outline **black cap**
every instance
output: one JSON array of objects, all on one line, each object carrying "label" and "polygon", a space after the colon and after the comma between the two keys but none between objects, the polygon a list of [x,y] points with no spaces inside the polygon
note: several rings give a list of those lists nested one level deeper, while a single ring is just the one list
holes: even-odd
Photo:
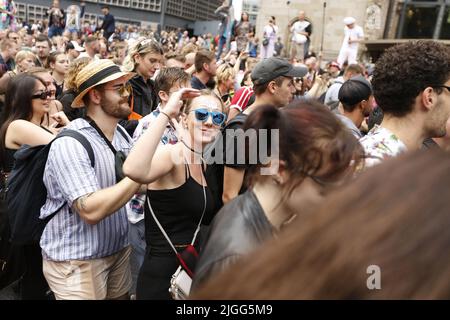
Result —
[{"label": "black cap", "polygon": [[258,63],[254,68],[251,74],[251,78],[254,84],[258,85],[266,83],[276,78],[281,76],[290,77],[302,77],[306,75],[308,71],[306,66],[297,67],[293,67],[289,62],[283,59],[279,58],[272,57],[272,58],[265,59]]},{"label": "black cap", "polygon": [[358,82],[366,86],[370,91],[371,92],[373,91],[371,83],[363,76],[362,75],[358,75],[349,79],[348,81],[351,81]]},{"label": "black cap", "polygon": [[359,74],[358,76],[353,77],[343,83],[339,91],[338,96],[339,101],[343,104],[349,106],[353,106],[366,99],[373,93],[372,86],[369,81]]}]

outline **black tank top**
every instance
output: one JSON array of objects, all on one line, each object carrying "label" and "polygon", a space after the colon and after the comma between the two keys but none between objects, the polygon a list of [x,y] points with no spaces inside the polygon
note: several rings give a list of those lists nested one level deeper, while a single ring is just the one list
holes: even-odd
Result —
[{"label": "black tank top", "polygon": [[[197,183],[190,175],[189,166],[185,164],[186,180],[184,184],[174,189],[164,190],[147,190],[147,194],[154,212],[160,223],[174,245],[179,246],[190,244],[202,215],[204,204],[203,186]],[[166,239],[159,228],[150,212],[146,200],[145,207],[145,235],[147,244],[150,248],[151,252],[157,254],[169,254],[173,252]],[[214,215],[214,200],[209,188],[206,187],[206,194],[207,204],[202,223],[202,225],[209,225]]]},{"label": "black tank top", "polygon": [[11,171],[12,169],[14,164],[15,158],[14,160],[14,155],[17,151],[17,149],[13,149],[5,148],[5,153],[4,158],[5,162],[3,163],[2,170],[6,173],[12,172]]},{"label": "black tank top", "polygon": [[[5,148],[4,162],[2,167],[1,169],[6,173],[10,173],[13,167],[15,161],[14,156],[14,154],[19,150],[17,149],[13,149]],[[39,127],[52,134],[54,134],[52,132],[43,126],[41,126]]]}]

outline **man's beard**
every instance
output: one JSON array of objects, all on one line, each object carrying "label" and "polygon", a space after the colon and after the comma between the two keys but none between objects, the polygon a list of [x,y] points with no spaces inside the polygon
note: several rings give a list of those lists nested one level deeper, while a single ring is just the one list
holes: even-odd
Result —
[{"label": "man's beard", "polygon": [[446,125],[447,119],[449,118],[450,114],[447,110],[447,106],[445,106],[443,101],[439,101],[435,108],[431,111],[433,114],[429,116],[431,117],[430,124],[426,127],[427,137],[433,137],[438,138],[443,137],[447,134]]},{"label": "man's beard", "polygon": [[120,119],[127,119],[131,112],[127,99],[122,99],[118,102],[115,104],[111,103],[107,98],[103,96],[102,101],[100,105],[103,111],[107,114],[115,118]]}]

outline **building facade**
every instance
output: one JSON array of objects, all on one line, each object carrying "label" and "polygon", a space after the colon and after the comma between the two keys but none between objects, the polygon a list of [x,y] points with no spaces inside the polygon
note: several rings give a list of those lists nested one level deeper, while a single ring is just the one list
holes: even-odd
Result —
[{"label": "building facade", "polygon": [[[86,0],[86,8],[85,19],[94,20],[102,16],[101,9],[101,5],[108,5],[117,22],[127,24],[144,25],[150,25],[154,30],[160,21],[161,10],[165,1],[166,1],[165,20],[165,25],[170,28],[181,28],[188,29],[195,21],[218,20],[213,11],[223,2],[220,0]],[[16,3],[18,7],[18,17],[31,23],[45,19],[45,13],[52,3],[52,0],[18,0]],[[60,0],[60,7],[64,9],[73,4],[79,5],[80,1]]]},{"label": "building facade", "polygon": [[254,25],[256,25],[257,21],[257,17],[260,9],[260,6],[261,0],[244,0],[243,3],[242,11],[248,13],[249,17],[249,21]]},{"label": "building facade", "polygon": [[261,1],[256,25],[257,29],[257,35],[261,35],[262,31],[270,16],[274,15],[277,19],[279,34],[284,40],[285,46],[289,49],[289,40],[288,25],[294,22],[300,10],[305,11],[307,18],[313,23],[313,30],[311,40],[312,49],[317,53],[322,52],[324,59],[330,60],[336,58],[342,43],[344,35],[344,26],[343,21],[344,17],[351,16],[355,18],[357,22],[364,30],[366,40],[360,51],[367,60],[371,58],[375,59],[381,51],[392,44],[404,41],[403,39],[438,39],[447,43],[450,38],[450,0],[311,0],[299,0],[293,1],[274,0],[270,1]]}]

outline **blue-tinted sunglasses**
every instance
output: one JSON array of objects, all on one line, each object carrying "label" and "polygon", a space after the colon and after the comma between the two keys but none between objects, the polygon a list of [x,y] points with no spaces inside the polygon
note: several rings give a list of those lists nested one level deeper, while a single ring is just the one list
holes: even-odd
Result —
[{"label": "blue-tinted sunglasses", "polygon": [[198,121],[205,122],[208,120],[209,116],[213,117],[212,118],[212,121],[214,125],[221,126],[224,122],[226,119],[226,114],[223,113],[218,111],[208,111],[208,110],[204,108],[200,108],[200,109],[190,111],[195,113],[195,117]]}]

